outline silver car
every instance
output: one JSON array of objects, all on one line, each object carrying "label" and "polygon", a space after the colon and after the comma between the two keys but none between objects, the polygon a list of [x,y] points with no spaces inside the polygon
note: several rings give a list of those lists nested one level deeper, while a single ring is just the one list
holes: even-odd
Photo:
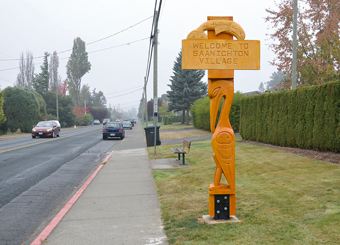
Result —
[{"label": "silver car", "polygon": [[132,129],[132,125],[130,121],[123,121],[122,125],[123,123],[123,128],[128,128]]}]

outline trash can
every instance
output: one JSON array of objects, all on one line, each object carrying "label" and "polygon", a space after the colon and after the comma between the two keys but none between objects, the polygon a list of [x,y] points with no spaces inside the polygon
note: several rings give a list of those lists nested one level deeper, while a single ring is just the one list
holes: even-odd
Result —
[{"label": "trash can", "polygon": [[[154,146],[154,132],[155,126],[149,126],[144,128],[146,137],[147,144],[147,148],[148,147]],[[159,130],[160,126],[156,126],[157,130],[156,143],[156,145],[161,145],[161,141],[159,139]]]}]

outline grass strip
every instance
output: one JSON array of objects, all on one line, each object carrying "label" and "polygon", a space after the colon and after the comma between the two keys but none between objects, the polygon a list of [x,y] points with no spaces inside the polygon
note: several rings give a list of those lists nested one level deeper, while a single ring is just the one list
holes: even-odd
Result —
[{"label": "grass strip", "polygon": [[[158,125],[156,126],[160,126],[160,131],[165,130],[176,130],[181,129],[192,128],[194,127],[192,123],[191,123],[188,125],[178,123],[174,123],[169,125],[164,125],[164,123],[160,122],[156,124]],[[148,124],[148,126],[153,126],[153,121],[149,121]],[[146,127],[146,126],[145,122],[141,122],[142,126],[142,128]]]}]

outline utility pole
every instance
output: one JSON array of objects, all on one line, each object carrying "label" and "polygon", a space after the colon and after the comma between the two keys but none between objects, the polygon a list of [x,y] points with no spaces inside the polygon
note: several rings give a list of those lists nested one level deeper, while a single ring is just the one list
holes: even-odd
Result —
[{"label": "utility pole", "polygon": [[292,72],[292,89],[296,89],[297,77],[297,0],[294,0],[294,7],[293,26],[293,55]]},{"label": "utility pole", "polygon": [[148,125],[148,117],[147,102],[147,98],[146,83],[146,77],[144,77],[144,88],[145,98],[144,102],[145,110],[145,114],[146,128]]},{"label": "utility pole", "polygon": [[56,107],[57,121],[59,121],[59,115],[58,100],[58,92],[59,88],[58,90],[58,85],[56,85]]},{"label": "utility pole", "polygon": [[140,110],[140,111],[142,118],[142,122],[144,125],[145,120],[144,109],[144,103],[145,97],[144,93],[144,89],[143,87],[142,102],[141,108],[142,107]]},{"label": "utility pole", "polygon": [[158,113],[158,103],[157,84],[157,77],[158,69],[157,65],[158,45],[158,13],[159,12],[155,11],[155,15],[154,34],[154,153],[156,156],[156,145],[157,133]]}]

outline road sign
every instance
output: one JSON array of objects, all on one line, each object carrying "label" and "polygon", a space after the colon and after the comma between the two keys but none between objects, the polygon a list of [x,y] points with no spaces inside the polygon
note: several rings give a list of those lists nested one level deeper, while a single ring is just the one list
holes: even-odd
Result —
[{"label": "road sign", "polygon": [[241,70],[256,70],[260,69],[260,41],[256,40],[220,40],[198,39],[186,39],[182,41],[182,69],[206,69],[215,70],[213,69],[222,70],[226,69]]}]

